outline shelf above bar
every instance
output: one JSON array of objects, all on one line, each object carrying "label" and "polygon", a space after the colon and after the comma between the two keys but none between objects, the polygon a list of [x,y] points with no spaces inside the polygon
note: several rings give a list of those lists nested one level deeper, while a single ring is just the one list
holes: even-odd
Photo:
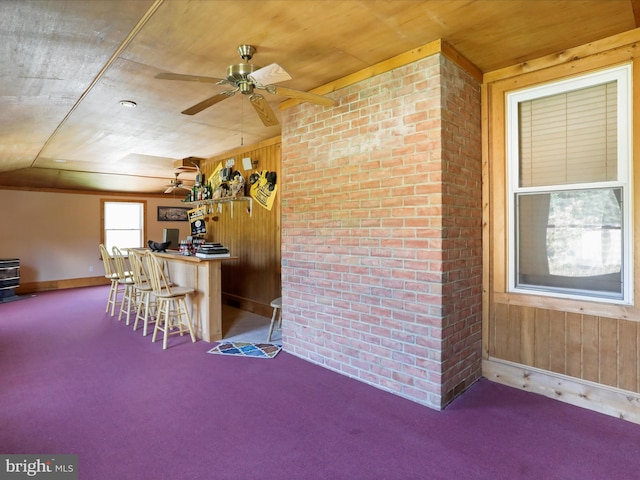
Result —
[{"label": "shelf above bar", "polygon": [[231,203],[231,218],[233,218],[233,206],[234,202],[242,201],[249,202],[249,214],[252,218],[253,206],[253,198],[249,196],[242,196],[240,197],[227,197],[214,199],[210,199],[191,201],[183,201],[184,204],[196,207],[217,205],[220,206],[225,203]]}]

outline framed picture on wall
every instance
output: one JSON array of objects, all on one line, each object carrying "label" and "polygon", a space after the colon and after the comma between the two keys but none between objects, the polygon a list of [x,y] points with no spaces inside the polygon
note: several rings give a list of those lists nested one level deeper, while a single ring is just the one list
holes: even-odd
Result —
[{"label": "framed picture on wall", "polygon": [[188,207],[164,206],[157,206],[157,221],[185,222],[188,221],[188,215],[187,213],[190,208]]}]

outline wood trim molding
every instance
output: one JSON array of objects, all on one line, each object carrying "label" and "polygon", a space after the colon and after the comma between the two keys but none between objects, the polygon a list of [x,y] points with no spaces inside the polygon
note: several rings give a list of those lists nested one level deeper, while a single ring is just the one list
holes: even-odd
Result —
[{"label": "wood trim molding", "polygon": [[628,306],[584,301],[578,301],[570,299],[563,299],[551,296],[533,295],[514,293],[499,292],[493,291],[493,300],[494,304],[515,305],[575,313],[583,315],[591,315],[616,319],[635,321],[640,321],[640,312],[632,306]]},{"label": "wood trim molding", "polygon": [[273,311],[273,307],[270,306],[245,297],[243,297],[229,293],[222,292],[222,303],[246,311],[265,317],[271,318]]},{"label": "wood trim molding", "polygon": [[[463,56],[447,43],[443,40],[439,39],[386,60],[334,81],[311,90],[309,92],[319,95],[325,95],[373,77],[390,71],[428,57],[438,53],[444,55],[468,73],[481,84],[483,75],[480,69]],[[279,109],[284,110],[299,104],[302,101],[294,99],[289,99],[279,104]]]},{"label": "wood trim molding", "polygon": [[[558,52],[501,69],[484,73],[483,78],[483,83],[490,83],[507,79],[561,65],[567,66],[567,75],[571,72],[570,66],[589,57],[598,57],[606,53],[610,57],[609,64],[618,63],[631,60],[640,55],[638,41],[640,41],[640,29],[635,29],[620,34],[573,48]],[[598,58],[594,58],[595,63],[599,62]]]},{"label": "wood trim molding", "polygon": [[630,0],[634,17],[634,19],[636,27],[640,27],[640,0]]},{"label": "wood trim molding", "polygon": [[34,187],[8,186],[0,185],[0,190],[22,191],[31,192],[37,192],[67,194],[95,195],[113,197],[126,197],[138,199],[143,198],[161,198],[166,199],[166,195],[155,193],[145,193],[121,192],[98,190],[62,189],[48,188]]},{"label": "wood trim molding", "polygon": [[72,279],[54,280],[39,282],[32,282],[22,284],[16,288],[17,295],[45,291],[67,289],[103,285],[107,285],[111,282],[103,276],[98,276],[96,277],[88,277]]},{"label": "wood trim molding", "polygon": [[640,424],[640,394],[587,381],[494,358],[483,360],[482,371],[484,376],[491,381],[522,390],[539,394],[576,406],[612,416],[635,423]]}]

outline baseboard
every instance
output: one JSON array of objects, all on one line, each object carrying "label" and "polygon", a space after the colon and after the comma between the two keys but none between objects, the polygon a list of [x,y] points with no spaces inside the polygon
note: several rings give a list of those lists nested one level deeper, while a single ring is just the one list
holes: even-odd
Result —
[{"label": "baseboard", "polygon": [[16,292],[18,295],[38,292],[43,291],[85,287],[101,285],[105,285],[111,283],[103,276],[99,276],[95,277],[88,277],[72,279],[55,280],[39,282],[24,283],[17,287]]},{"label": "baseboard", "polygon": [[257,314],[258,315],[270,318],[273,312],[273,308],[268,305],[250,299],[227,293],[222,292],[222,303],[229,305],[242,310]]},{"label": "baseboard", "polygon": [[483,376],[490,380],[504,385],[539,394],[573,405],[640,424],[640,394],[595,383],[539,369],[497,359],[491,358],[483,361]]},{"label": "baseboard", "polygon": [[[108,285],[109,281],[102,275],[97,277],[90,277],[71,279],[24,283],[20,285],[16,288],[16,294],[21,295],[45,291],[65,289],[95,286],[102,285]],[[268,305],[263,304],[256,301],[235,295],[222,292],[222,302],[240,309],[270,318],[274,309]]]}]

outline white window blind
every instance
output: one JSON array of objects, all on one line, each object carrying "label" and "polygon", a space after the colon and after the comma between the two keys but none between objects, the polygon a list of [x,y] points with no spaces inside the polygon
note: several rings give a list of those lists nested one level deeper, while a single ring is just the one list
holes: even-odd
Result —
[{"label": "white window blind", "polygon": [[550,185],[561,185],[616,180],[617,172],[617,82],[613,81],[608,83],[522,102],[519,103],[520,175],[520,187],[532,187]]}]

